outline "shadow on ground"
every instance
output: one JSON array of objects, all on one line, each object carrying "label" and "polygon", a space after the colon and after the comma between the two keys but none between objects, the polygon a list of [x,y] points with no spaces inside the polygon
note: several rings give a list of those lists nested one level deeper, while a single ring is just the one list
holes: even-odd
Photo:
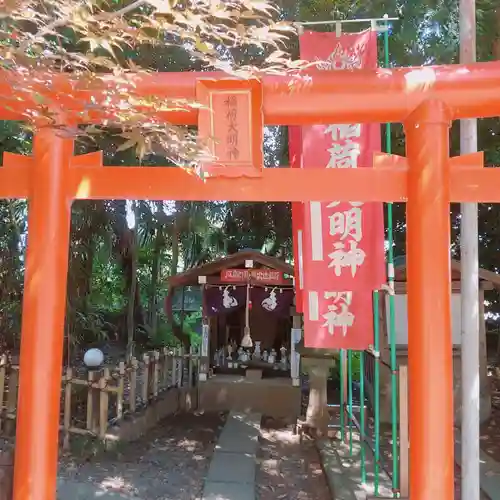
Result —
[{"label": "shadow on ground", "polygon": [[94,498],[102,500],[127,499],[142,500],[192,500],[201,496],[203,483],[214,447],[225,420],[225,416],[221,414],[181,414],[172,416],[164,420],[154,429],[137,442],[124,445],[111,452],[103,453],[89,460],[68,456],[61,457],[59,471],[58,500],[86,500]]},{"label": "shadow on ground", "polygon": [[274,500],[278,499],[297,500],[330,500],[330,492],[320,464],[320,459],[314,441],[304,437],[301,444],[298,435],[293,434],[293,426],[287,426],[284,422],[264,417],[262,421],[261,434],[261,444],[258,456],[258,464],[256,482],[257,500]]}]

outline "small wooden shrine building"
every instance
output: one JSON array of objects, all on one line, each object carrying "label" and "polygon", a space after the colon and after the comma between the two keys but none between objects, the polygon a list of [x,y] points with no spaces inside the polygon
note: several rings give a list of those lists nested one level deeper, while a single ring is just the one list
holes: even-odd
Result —
[{"label": "small wooden shrine building", "polygon": [[166,307],[167,315],[171,321],[175,322],[173,311],[176,297],[183,296],[196,290],[199,295],[199,308],[202,313],[202,338],[200,376],[200,403],[203,408],[215,410],[252,410],[275,416],[297,416],[300,410],[300,390],[298,382],[298,357],[292,337],[292,325],[294,297],[293,267],[282,260],[268,256],[254,250],[245,250],[194,268],[170,278]]}]

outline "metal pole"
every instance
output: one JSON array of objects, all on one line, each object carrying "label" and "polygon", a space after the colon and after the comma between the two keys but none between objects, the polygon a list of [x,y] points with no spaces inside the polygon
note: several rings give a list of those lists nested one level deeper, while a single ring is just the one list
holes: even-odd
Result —
[{"label": "metal pole", "polygon": [[[478,214],[477,203],[463,203],[461,207],[461,230],[460,234],[461,256],[461,385],[462,389],[461,400],[461,428],[462,446],[461,467],[462,471],[461,482],[462,497],[468,500],[480,500],[480,470],[479,466],[480,432],[480,372],[479,349],[479,294],[478,271]],[[460,64],[468,64],[476,62],[476,29],[475,0],[460,0]],[[460,121],[460,144],[461,154],[477,152],[477,119],[469,119]]]}]

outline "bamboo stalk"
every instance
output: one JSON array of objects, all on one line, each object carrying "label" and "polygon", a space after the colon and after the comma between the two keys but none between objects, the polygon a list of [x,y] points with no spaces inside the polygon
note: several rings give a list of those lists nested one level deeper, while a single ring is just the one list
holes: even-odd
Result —
[{"label": "bamboo stalk", "polygon": [[364,362],[365,358],[365,354],[362,350],[360,353],[360,429],[361,461],[361,479],[363,484],[366,484],[367,475],[366,474],[366,456],[365,441],[366,437],[365,420],[365,385],[364,381],[365,377],[364,373],[365,367]]},{"label": "bamboo stalk", "polygon": [[341,441],[344,442],[345,438],[345,400],[344,379],[345,375],[344,368],[344,359],[345,355],[343,349],[341,349],[339,354],[340,358],[340,423]]},{"label": "bamboo stalk", "polygon": [[399,428],[400,450],[399,464],[400,470],[400,492],[403,497],[408,497],[409,493],[409,425],[408,402],[408,367],[405,365],[401,365],[399,369]]},{"label": "bamboo stalk", "polygon": [[349,428],[349,455],[352,456],[353,454],[353,423],[352,419],[353,413],[353,401],[352,386],[353,382],[352,371],[352,351],[350,348],[347,352],[348,386],[348,406]]},{"label": "bamboo stalk", "polygon": [[374,467],[374,492],[377,497],[379,493],[380,458],[380,333],[379,310],[379,290],[373,292],[374,328],[374,355],[375,359],[374,374],[374,458],[375,462]]}]

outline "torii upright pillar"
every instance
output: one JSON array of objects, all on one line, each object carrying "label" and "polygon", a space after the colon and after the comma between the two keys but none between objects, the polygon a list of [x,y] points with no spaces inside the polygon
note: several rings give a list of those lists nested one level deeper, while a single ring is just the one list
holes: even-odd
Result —
[{"label": "torii upright pillar", "polygon": [[61,137],[58,132],[48,128],[42,128],[34,136],[34,156],[23,160],[31,163],[30,193],[28,221],[29,228],[24,291],[18,411],[17,415],[14,490],[14,500],[48,500],[54,498],[58,460],[58,443],[61,382],[69,245],[70,213],[70,200],[67,194],[67,176],[73,148],[73,140]]},{"label": "torii upright pillar", "polygon": [[450,179],[449,130],[451,115],[442,102],[430,100],[420,105],[405,122],[407,142],[408,182],[407,221],[407,253],[408,327],[410,431],[411,452],[410,457],[410,496],[412,500],[454,500],[453,397],[451,313],[450,212]]}]

